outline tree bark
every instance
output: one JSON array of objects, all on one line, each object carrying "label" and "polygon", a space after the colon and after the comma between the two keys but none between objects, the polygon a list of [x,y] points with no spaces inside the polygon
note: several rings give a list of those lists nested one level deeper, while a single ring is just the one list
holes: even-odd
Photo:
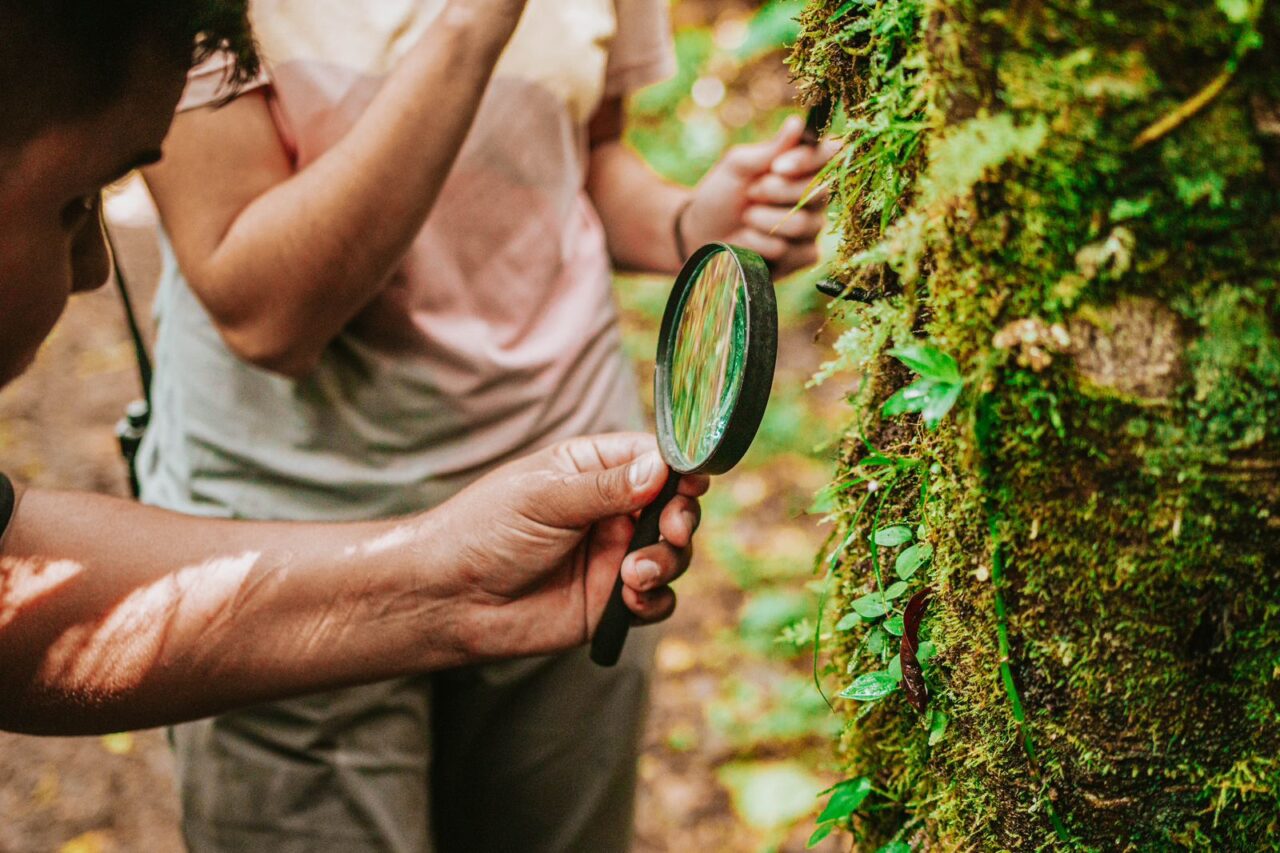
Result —
[{"label": "tree bark", "polygon": [[[853,817],[853,830],[867,844],[903,841],[918,849],[1280,849],[1280,2],[1256,0],[1126,0],[1116,3],[964,0],[818,1],[805,12],[794,64],[809,88],[843,98],[850,116],[849,149],[833,177],[845,241],[834,275],[876,297],[872,304],[835,303],[851,324],[829,373],[862,376],[851,392],[855,413],[835,489],[835,620],[891,579],[895,551],[873,544],[876,531],[903,522],[934,552],[894,611],[823,633],[827,684],[883,669],[899,645],[883,624],[915,590],[933,592],[921,632],[938,650],[928,669],[930,710],[919,714],[901,690],[876,702],[845,701],[836,707],[854,719],[840,743],[851,774],[874,776],[877,791]],[[887,350],[925,343],[957,360],[965,385],[958,404],[931,430],[914,414],[884,416],[885,399],[918,376]]]}]

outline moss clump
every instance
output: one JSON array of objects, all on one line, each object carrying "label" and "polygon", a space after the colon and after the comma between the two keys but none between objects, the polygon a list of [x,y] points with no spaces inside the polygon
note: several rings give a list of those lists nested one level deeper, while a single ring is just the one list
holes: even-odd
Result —
[{"label": "moss clump", "polygon": [[[877,792],[854,814],[853,829],[866,843],[906,842],[920,849],[1280,849],[1280,521],[1280,3],[1249,0],[999,3],[982,0],[827,1],[809,7],[794,62],[803,80],[851,104],[850,144],[833,173],[846,238],[836,273],[890,299],[891,308],[860,309],[884,331],[852,330],[836,364],[865,368],[839,481],[834,585],[841,629],[829,633],[831,681],[884,669],[899,647],[883,616],[858,615],[853,602],[883,587],[895,553],[875,545],[876,532],[901,521],[934,556],[907,584],[934,592],[922,634],[938,651],[926,674],[933,693],[931,711],[919,715],[899,691],[877,701],[844,703],[850,719],[839,744],[852,774],[874,776]],[[960,403],[935,431],[908,416],[882,417],[883,401],[915,377],[885,351],[913,338],[954,356],[967,380]]]}]

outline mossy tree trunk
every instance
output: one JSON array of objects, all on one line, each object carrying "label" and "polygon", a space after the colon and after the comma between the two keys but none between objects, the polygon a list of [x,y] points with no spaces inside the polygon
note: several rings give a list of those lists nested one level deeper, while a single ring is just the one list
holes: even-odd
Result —
[{"label": "mossy tree trunk", "polygon": [[[841,478],[831,489],[839,531],[833,551],[837,612],[827,612],[824,681],[836,687],[890,664],[902,629],[885,625],[913,593],[933,593],[920,633],[938,652],[927,668],[930,708],[917,712],[900,689],[884,698],[837,705],[852,720],[840,744],[852,774],[874,778],[875,791],[851,818],[862,850],[895,840],[919,849],[1280,849],[1280,3],[1275,0],[1021,0],[819,0],[807,10],[794,62],[802,80],[850,105],[849,147],[834,173],[846,241],[835,277],[872,295],[872,304],[839,303],[851,322],[829,374],[861,374]],[[884,415],[885,400],[915,377],[922,353],[955,358],[964,390],[932,430],[916,414]],[[934,555],[883,608],[861,606],[890,583],[900,543],[875,534],[902,523]],[[887,354],[914,345],[915,359]]]}]

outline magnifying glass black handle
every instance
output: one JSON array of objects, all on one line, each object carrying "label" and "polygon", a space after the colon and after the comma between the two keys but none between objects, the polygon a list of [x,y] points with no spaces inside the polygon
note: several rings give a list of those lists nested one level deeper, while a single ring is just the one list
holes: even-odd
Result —
[{"label": "magnifying glass black handle", "polygon": [[[592,640],[590,655],[592,661],[601,666],[612,667],[618,662],[628,634],[633,615],[623,600],[623,582],[620,573]],[[681,476],[670,468],[667,480],[659,495],[641,512],[628,550],[628,554],[658,542],[660,537],[659,522],[663,510],[678,491]]]}]

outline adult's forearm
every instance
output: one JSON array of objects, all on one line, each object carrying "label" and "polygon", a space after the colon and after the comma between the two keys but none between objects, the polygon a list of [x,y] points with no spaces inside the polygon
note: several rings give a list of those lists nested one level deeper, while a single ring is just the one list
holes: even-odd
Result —
[{"label": "adult's forearm", "polygon": [[197,269],[204,294],[217,294],[214,315],[228,327],[223,330],[275,355],[283,373],[304,373],[334,336],[381,290],[424,224],[462,146],[495,65],[516,22],[487,16],[456,20],[445,14],[437,20],[395,69],[362,116],[340,141],[315,161],[250,202],[234,220],[212,254]]},{"label": "adult's forearm", "polygon": [[204,716],[234,707],[309,691],[460,664],[468,659],[453,628],[464,617],[426,553],[420,568],[410,571],[401,553],[409,524],[431,524],[430,517],[398,523],[310,526],[197,519],[108,498],[31,490],[21,497],[0,557],[0,728],[35,733],[85,734],[144,727]]},{"label": "adult's forearm", "polygon": [[[611,255],[617,267],[636,271],[674,273],[680,265],[673,229],[675,217],[690,195],[690,190],[666,181],[650,169],[637,154],[618,139],[595,145],[591,154],[588,191],[604,225]],[[690,252],[697,247],[688,245]]]}]

